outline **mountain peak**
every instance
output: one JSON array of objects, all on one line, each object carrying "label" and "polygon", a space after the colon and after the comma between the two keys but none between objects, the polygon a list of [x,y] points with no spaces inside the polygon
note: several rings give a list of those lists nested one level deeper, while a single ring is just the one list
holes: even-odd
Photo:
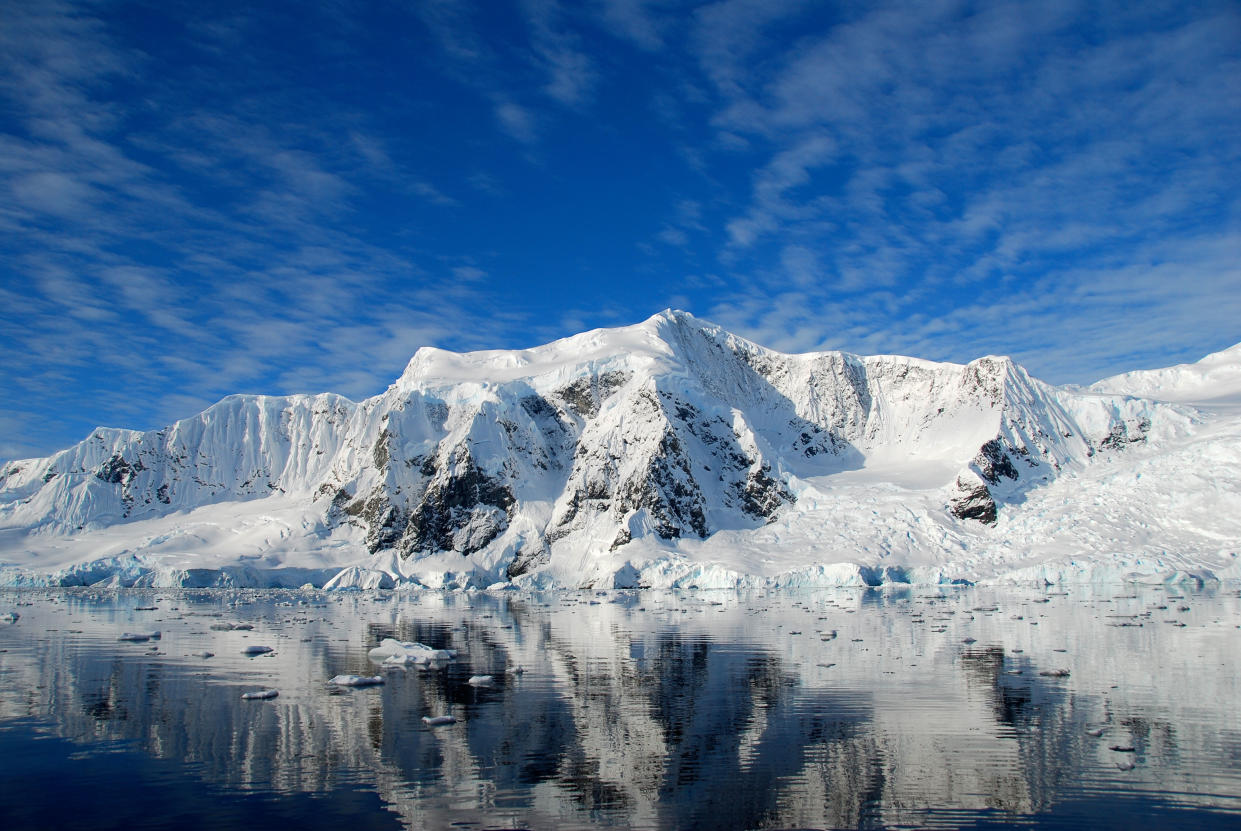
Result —
[{"label": "mountain peak", "polygon": [[549,375],[566,375],[593,364],[601,368],[614,364],[641,365],[665,364],[674,360],[679,331],[716,327],[702,322],[683,310],[665,309],[639,323],[620,327],[598,328],[525,349],[458,352],[427,346],[418,348],[395,386],[399,389],[427,388],[461,384],[503,383]]}]

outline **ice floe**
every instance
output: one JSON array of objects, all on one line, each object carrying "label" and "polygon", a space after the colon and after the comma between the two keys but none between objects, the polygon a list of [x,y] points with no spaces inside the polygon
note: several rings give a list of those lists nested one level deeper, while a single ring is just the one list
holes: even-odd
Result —
[{"label": "ice floe", "polygon": [[457,658],[457,651],[450,649],[436,649],[417,642],[402,642],[387,637],[379,645],[368,652],[368,656],[371,661],[388,665],[416,665],[447,661]]},{"label": "ice floe", "polygon": [[260,655],[270,653],[274,651],[274,647],[263,645],[252,645],[244,647],[241,651],[243,655]]},{"label": "ice floe", "polygon": [[161,640],[162,634],[159,630],[151,633],[136,633],[124,632],[118,639],[119,641],[132,642],[146,642],[152,640]]},{"label": "ice floe", "polygon": [[277,698],[280,693],[275,689],[264,689],[262,690],[250,691],[242,694],[241,698],[247,700],[265,700]]},{"label": "ice floe", "polygon": [[338,686],[359,687],[381,685],[385,682],[382,676],[362,676],[350,674],[344,674],[333,677],[328,683]]}]

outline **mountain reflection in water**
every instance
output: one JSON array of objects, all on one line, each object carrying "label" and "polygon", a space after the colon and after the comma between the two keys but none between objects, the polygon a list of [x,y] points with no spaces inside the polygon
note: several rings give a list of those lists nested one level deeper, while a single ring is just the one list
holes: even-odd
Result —
[{"label": "mountain reflection in water", "polygon": [[[431,593],[405,595],[47,591],[0,593],[0,611],[17,610],[21,618],[0,630],[0,782],[20,782],[31,741],[55,736],[64,784],[142,802],[152,785],[208,788],[229,806],[228,822],[279,815],[285,823],[312,816],[320,827],[337,810],[374,812],[372,827],[400,826],[715,828],[1033,825],[1047,828],[1150,822],[1151,818],[1221,828],[1241,821],[1240,600],[1235,592],[1126,587],[1123,591],[1078,590],[1071,594],[973,589],[780,593],[621,593],[545,596]],[[367,650],[389,637],[460,652],[456,661],[393,670],[368,659]],[[0,814],[23,817],[55,816],[60,800],[10,786],[0,789]],[[156,811],[126,817],[126,827],[185,827],[184,818]],[[326,684],[338,674],[384,675],[384,685],[351,690]],[[98,760],[140,753],[142,776]],[[241,700],[243,691],[278,689],[272,700]],[[122,643],[121,634],[157,631],[160,639]],[[457,723],[431,729],[423,718],[454,715]],[[275,647],[257,658],[241,654],[255,644]],[[489,687],[466,683],[475,675],[492,675]],[[41,770],[55,773],[50,743]],[[240,621],[254,629],[222,629]]]}]

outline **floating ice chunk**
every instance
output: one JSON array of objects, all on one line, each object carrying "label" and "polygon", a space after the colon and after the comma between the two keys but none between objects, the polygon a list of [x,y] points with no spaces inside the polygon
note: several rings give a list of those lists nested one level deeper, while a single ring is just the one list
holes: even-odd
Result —
[{"label": "floating ice chunk", "polygon": [[210,625],[211,631],[249,631],[254,629],[253,624],[247,623],[240,623],[218,622]]},{"label": "floating ice chunk", "polygon": [[10,612],[0,616],[0,622],[7,623],[16,623],[21,615],[15,612]]},{"label": "floating ice chunk", "polygon": [[453,715],[441,715],[439,716],[424,716],[422,719],[428,726],[433,727],[455,724],[457,720]]},{"label": "floating ice chunk", "polygon": [[332,678],[328,683],[340,686],[351,686],[355,687],[379,685],[384,684],[384,679],[380,676],[361,676],[357,675],[343,674]]},{"label": "floating ice chunk", "polygon": [[242,694],[242,699],[249,700],[264,700],[277,698],[279,694],[278,690],[274,689],[265,689],[261,690],[247,692]]},{"label": "floating ice chunk", "polygon": [[382,640],[380,645],[370,650],[367,654],[371,661],[380,662],[392,658],[404,659],[405,664],[424,664],[434,661],[445,661],[453,659],[457,656],[456,650],[446,649],[434,649],[421,643],[411,642],[401,642],[390,638]]},{"label": "floating ice chunk", "polygon": [[469,678],[467,683],[472,686],[480,687],[483,686],[491,686],[495,679],[490,675],[474,675]]},{"label": "floating ice chunk", "polygon": [[325,591],[340,590],[361,590],[392,589],[396,587],[397,581],[393,575],[381,570],[375,570],[359,566],[351,566],[343,569],[325,583],[323,587]]},{"label": "floating ice chunk", "polygon": [[1052,669],[1038,672],[1040,676],[1055,678],[1061,678],[1070,676],[1070,671],[1066,669]]},{"label": "floating ice chunk", "polygon": [[213,657],[214,653],[207,651],[201,651],[203,652],[193,653],[191,657],[197,657],[205,659]]},{"label": "floating ice chunk", "polygon": [[244,647],[241,651],[243,655],[261,655],[275,651],[273,647],[262,645],[251,645]]},{"label": "floating ice chunk", "polygon": [[119,641],[134,642],[145,642],[151,640],[152,634],[134,633],[125,632],[118,639]]}]

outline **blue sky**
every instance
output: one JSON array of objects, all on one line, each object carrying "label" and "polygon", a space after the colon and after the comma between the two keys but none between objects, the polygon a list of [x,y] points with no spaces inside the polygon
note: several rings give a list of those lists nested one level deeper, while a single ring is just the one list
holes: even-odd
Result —
[{"label": "blue sky", "polygon": [[963,361],[988,353],[1010,354],[1049,382],[1086,382],[1119,371],[1191,360],[1241,341],[1241,8],[1234,2],[879,2],[608,0],[461,0],[250,3],[0,1],[0,458],[43,454],[81,439],[95,425],[153,428],[194,413],[226,394],[336,391],[357,399],[383,391],[421,344],[457,349],[526,347],[592,327],[634,323],[665,307],[681,307],[766,345],[792,352],[826,348]]}]

